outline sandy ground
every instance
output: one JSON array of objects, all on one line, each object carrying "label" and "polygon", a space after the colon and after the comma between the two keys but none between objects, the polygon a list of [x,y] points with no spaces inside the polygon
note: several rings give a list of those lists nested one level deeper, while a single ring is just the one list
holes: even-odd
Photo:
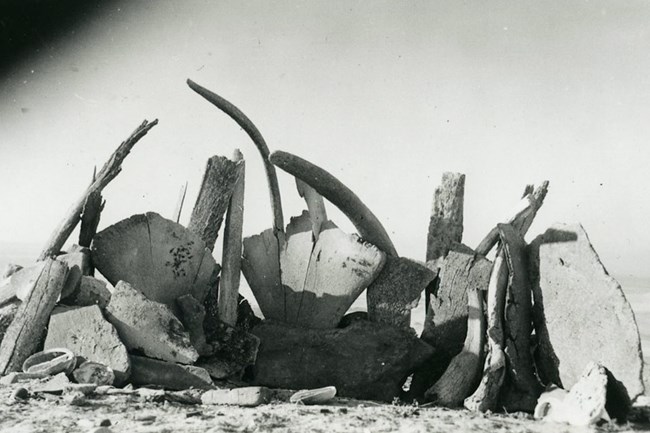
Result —
[{"label": "sandy ground", "polygon": [[[622,425],[606,425],[596,428],[573,427],[537,421],[525,414],[476,414],[468,411],[410,405],[393,405],[339,398],[327,405],[305,406],[283,402],[280,396],[269,404],[251,408],[189,404],[166,401],[150,401],[153,396],[125,395],[93,395],[73,401],[69,396],[42,394],[21,400],[12,397],[15,387],[0,388],[0,432],[85,432],[102,431],[143,433],[152,432],[334,432],[460,432],[468,431],[503,432],[566,432],[605,431],[629,432],[650,429],[650,398],[642,397],[636,404],[629,422]],[[108,430],[97,429],[103,425],[109,425]]]}]

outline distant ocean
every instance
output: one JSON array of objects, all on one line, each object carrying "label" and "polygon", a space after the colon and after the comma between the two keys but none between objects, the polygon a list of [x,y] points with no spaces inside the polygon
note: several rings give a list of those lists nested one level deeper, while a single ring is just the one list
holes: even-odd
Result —
[{"label": "distant ocean", "polygon": [[[643,278],[628,276],[614,276],[621,285],[624,293],[634,312],[641,338],[643,348],[644,348],[645,373],[648,377],[645,384],[650,392],[650,354],[650,278]],[[10,243],[0,243],[0,271],[4,270],[6,264],[11,263],[26,265],[32,263],[43,245]],[[419,335],[423,328],[425,316],[423,298],[416,309],[412,313],[412,326]],[[251,292],[244,279],[242,279],[241,293],[251,302],[256,313],[260,314]],[[352,306],[351,311],[365,310],[365,292]]]}]

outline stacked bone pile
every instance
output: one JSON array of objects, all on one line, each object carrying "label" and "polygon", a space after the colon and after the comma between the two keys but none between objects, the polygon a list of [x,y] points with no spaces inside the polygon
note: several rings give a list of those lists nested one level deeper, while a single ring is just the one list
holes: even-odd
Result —
[{"label": "stacked bone pile", "polygon": [[[238,150],[233,158],[211,157],[187,228],[178,223],[185,192],[171,220],[154,213],[138,214],[96,232],[104,203],[100,191],[120,172],[122,160],[156,122],[145,122],[119,147],[57,229],[34,266],[9,266],[0,285],[0,371],[3,384],[35,380],[34,389],[58,389],[74,382],[99,386],[155,386],[167,390],[233,388],[237,391],[204,394],[204,403],[258,404],[266,399],[266,388],[324,390],[298,393],[296,400],[338,395],[389,402],[398,397],[479,411],[534,411],[539,418],[586,424],[609,418],[624,419],[631,400],[643,392],[639,338],[633,314],[617,283],[605,271],[581,226],[556,225],[527,245],[523,239],[547,193],[548,183],[528,188],[510,220],[496,225],[475,250],[462,244],[465,175],[446,173],[436,192],[428,236],[426,263],[400,257],[382,224],[349,188],[320,167],[287,152],[270,153],[259,131],[245,115],[225,99],[188,80],[191,88],[234,119],[250,136],[264,160],[273,212],[272,227],[259,234],[242,239],[245,161]],[[285,226],[275,166],[295,176],[298,193],[305,199],[307,209]],[[353,223],[359,234],[347,234],[327,217],[324,198],[339,208]],[[426,323],[420,339],[410,327],[412,310],[424,292],[426,297]],[[246,300],[238,294],[241,272],[245,277],[265,318],[256,318]],[[345,313],[364,290],[367,295],[367,313]],[[219,265],[211,253],[223,225],[223,254]],[[78,244],[61,251],[77,224],[81,224]]]}]

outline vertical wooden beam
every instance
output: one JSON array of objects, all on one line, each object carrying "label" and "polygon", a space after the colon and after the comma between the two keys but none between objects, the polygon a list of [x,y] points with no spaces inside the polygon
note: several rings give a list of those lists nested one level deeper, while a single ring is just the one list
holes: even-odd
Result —
[{"label": "vertical wooden beam", "polygon": [[243,216],[245,183],[245,162],[240,151],[236,148],[233,159],[236,165],[236,180],[230,200],[226,217],[224,233],[221,277],[218,295],[218,303],[219,319],[231,326],[235,326],[237,321],[238,298],[240,281],[242,249]]}]

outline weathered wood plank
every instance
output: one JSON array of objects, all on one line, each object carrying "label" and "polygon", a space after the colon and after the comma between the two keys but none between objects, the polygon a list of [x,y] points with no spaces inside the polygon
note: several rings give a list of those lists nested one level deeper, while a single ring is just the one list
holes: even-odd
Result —
[{"label": "weathered wood plank", "polygon": [[534,362],[531,351],[532,318],[531,305],[532,294],[528,271],[527,245],[521,235],[510,225],[499,224],[498,227],[509,271],[509,275],[505,311],[504,331],[505,335],[505,353],[507,361],[506,381],[499,398],[499,405],[509,412],[521,411],[532,412],[542,391],[541,385],[535,376],[534,367]]},{"label": "weathered wood plank", "polygon": [[238,175],[237,163],[223,156],[214,156],[208,159],[201,186],[187,229],[195,234],[205,243],[209,250],[213,250],[224,216],[229,204]]},{"label": "weathered wood plank", "polygon": [[224,231],[222,266],[218,296],[218,308],[220,320],[232,326],[236,324],[241,269],[242,241],[245,183],[245,162],[240,151],[236,148],[233,160],[237,165],[237,179],[233,188],[233,192],[228,207]]},{"label": "weathered wood plank", "polygon": [[43,269],[34,288],[24,300],[20,306],[12,323],[8,328],[0,345],[0,374],[7,374],[14,371],[20,371],[25,360],[39,349],[42,343],[50,316],[63,287],[67,275],[68,269],[66,264],[52,259],[46,259]]},{"label": "weathered wood plank", "polygon": [[465,175],[460,173],[444,172],[442,178],[442,182],[435,190],[432,210],[429,225],[427,241],[426,261],[437,260],[446,256],[451,246],[462,241],[463,225],[464,199]]}]

